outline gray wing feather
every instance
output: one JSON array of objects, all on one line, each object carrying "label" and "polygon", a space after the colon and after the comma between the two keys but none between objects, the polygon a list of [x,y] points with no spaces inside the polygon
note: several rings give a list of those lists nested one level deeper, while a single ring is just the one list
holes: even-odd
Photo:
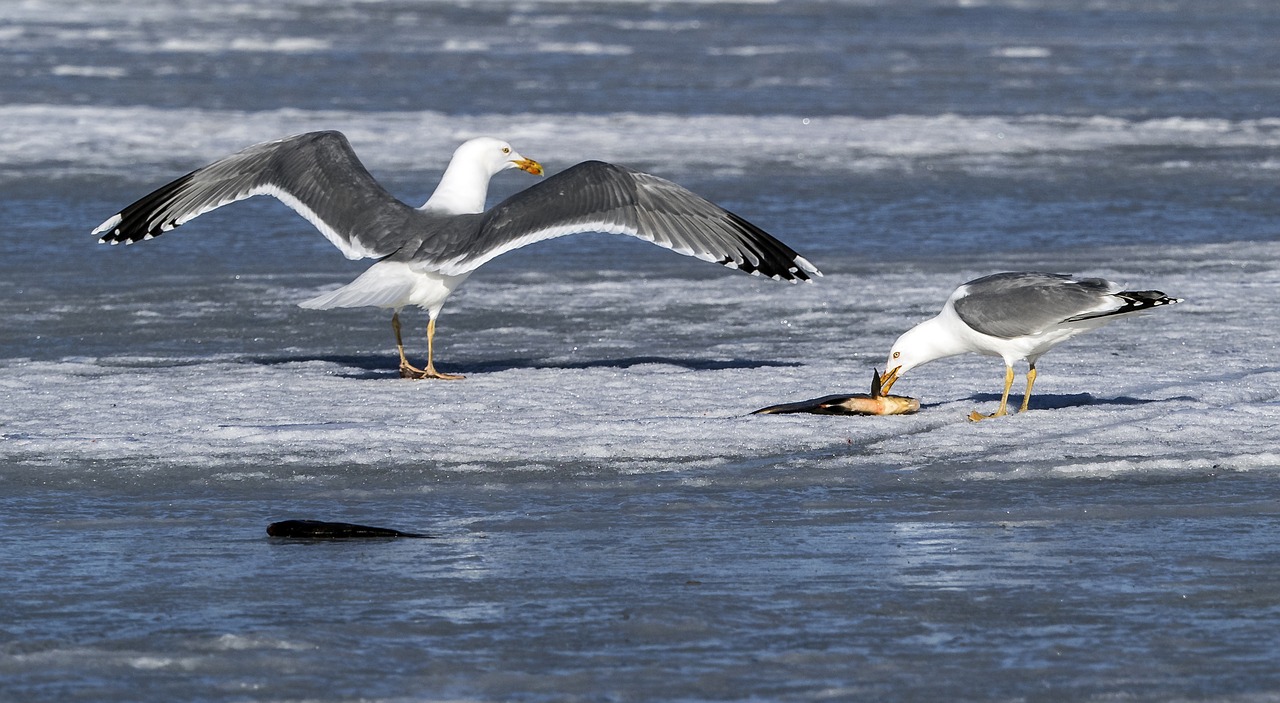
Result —
[{"label": "gray wing feather", "polygon": [[757,226],[681,187],[658,177],[603,162],[583,162],[514,195],[475,218],[455,218],[444,228],[404,248],[392,258],[423,262],[441,273],[458,274],[471,271],[498,255],[534,242],[575,233],[602,232],[630,235],[693,257],[783,280],[807,280],[820,274],[812,264]]},{"label": "gray wing feather", "polygon": [[155,237],[213,209],[257,195],[273,195],[305,217],[350,258],[381,257],[402,248],[409,223],[416,217],[416,210],[394,198],[371,175],[356,156],[345,136],[335,130],[302,134],[256,145],[170,182],[132,204],[94,230],[104,243],[134,242]]},{"label": "gray wing feather", "polygon": [[1119,289],[1106,279],[1094,278],[1076,280],[1066,274],[1028,273],[1001,273],[973,280],[961,287],[952,301],[955,312],[970,327],[981,333],[1004,339],[1036,334],[1049,328],[1097,310]]}]

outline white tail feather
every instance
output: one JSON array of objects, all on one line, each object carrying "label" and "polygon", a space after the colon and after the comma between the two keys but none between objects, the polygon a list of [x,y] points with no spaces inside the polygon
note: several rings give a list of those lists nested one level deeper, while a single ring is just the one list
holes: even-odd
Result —
[{"label": "white tail feather", "polygon": [[382,261],[375,264],[348,285],[299,303],[300,307],[311,309],[324,309],[373,306],[398,309],[407,305],[415,305],[426,309],[435,317],[451,292],[466,279],[467,274],[459,276],[447,276],[428,271],[416,271],[403,262]]},{"label": "white tail feather", "polygon": [[413,277],[401,275],[386,275],[387,271],[374,266],[347,285],[316,297],[299,303],[300,307],[308,309],[327,309],[371,306],[400,308],[406,304],[412,293],[416,282]]}]

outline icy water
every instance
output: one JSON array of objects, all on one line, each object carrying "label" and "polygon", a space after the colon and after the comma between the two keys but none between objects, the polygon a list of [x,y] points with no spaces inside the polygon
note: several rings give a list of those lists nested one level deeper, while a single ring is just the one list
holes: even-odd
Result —
[{"label": "icy water", "polygon": [[[1269,2],[810,2],[754,3],[300,1],[227,3],[21,0],[0,6],[0,634],[0,701],[305,701],[1280,700],[1280,8]],[[278,202],[254,200],[207,215],[158,240],[116,249],[97,245],[89,230],[152,187],[251,143],[321,127],[344,130],[371,171],[407,202],[423,202],[459,140],[482,134],[502,136],[555,172],[587,157],[626,163],[680,182],[771,230],[827,273],[811,286],[760,280],[618,237],[590,235],[534,245],[489,263],[449,300],[437,336],[438,366],[469,376],[456,384],[400,381],[384,310],[307,311],[294,303],[347,282],[362,271]],[[964,356],[917,368],[894,389],[923,399],[922,412],[904,417],[747,416],[759,406],[863,389],[898,334],[933,313],[957,284],[988,272],[1027,269],[1100,275],[1185,298],[1185,303],[1093,332],[1045,356],[1030,414],[973,424],[964,415],[994,406],[1003,374],[998,360]],[[296,543],[266,537],[267,523],[290,518],[345,520],[429,533],[433,539]],[[421,359],[423,313],[405,313],[410,351]],[[533,182],[521,172],[495,178],[494,199]]]}]

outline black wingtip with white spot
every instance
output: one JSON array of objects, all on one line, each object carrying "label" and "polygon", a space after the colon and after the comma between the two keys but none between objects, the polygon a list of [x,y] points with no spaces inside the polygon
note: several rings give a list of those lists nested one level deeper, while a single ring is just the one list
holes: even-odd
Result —
[{"label": "black wingtip with white spot", "polygon": [[113,244],[124,243],[129,244],[152,239],[177,227],[180,223],[171,217],[167,218],[162,216],[183,194],[184,190],[190,182],[193,174],[188,174],[147,195],[135,202],[94,229],[92,233],[100,235],[99,242]]},{"label": "black wingtip with white spot", "polygon": [[1179,303],[1183,299],[1170,297],[1160,291],[1123,291],[1115,295],[1124,300],[1125,304],[1116,314],[1139,311],[1150,308]]},{"label": "black wingtip with white spot", "polygon": [[1140,312],[1158,307],[1181,303],[1183,299],[1170,297],[1160,291],[1122,291],[1113,295],[1125,302],[1118,307],[1104,312],[1079,315],[1066,319],[1065,322],[1074,322],[1103,317],[1128,314]]},{"label": "black wingtip with white spot", "polygon": [[718,262],[728,267],[738,269],[753,275],[761,275],[777,280],[795,283],[800,281],[812,282],[812,278],[822,276],[821,272],[809,261],[762,229],[736,214],[727,212],[727,219],[749,243],[755,261],[724,259]]}]

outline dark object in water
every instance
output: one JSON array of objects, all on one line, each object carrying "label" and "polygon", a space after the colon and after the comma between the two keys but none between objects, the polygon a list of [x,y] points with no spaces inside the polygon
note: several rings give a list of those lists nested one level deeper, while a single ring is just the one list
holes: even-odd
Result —
[{"label": "dark object in water", "polygon": [[886,395],[881,394],[880,374],[874,368],[870,394],[836,394],[810,400],[771,406],[754,411],[752,414],[770,414],[803,413],[834,415],[895,415],[916,413],[921,405],[917,399],[904,396]]},{"label": "dark object in water", "polygon": [[315,520],[287,520],[269,524],[267,531],[268,536],[298,539],[339,539],[362,538],[431,538],[430,535],[403,532],[393,529],[338,522],[330,522]]}]

